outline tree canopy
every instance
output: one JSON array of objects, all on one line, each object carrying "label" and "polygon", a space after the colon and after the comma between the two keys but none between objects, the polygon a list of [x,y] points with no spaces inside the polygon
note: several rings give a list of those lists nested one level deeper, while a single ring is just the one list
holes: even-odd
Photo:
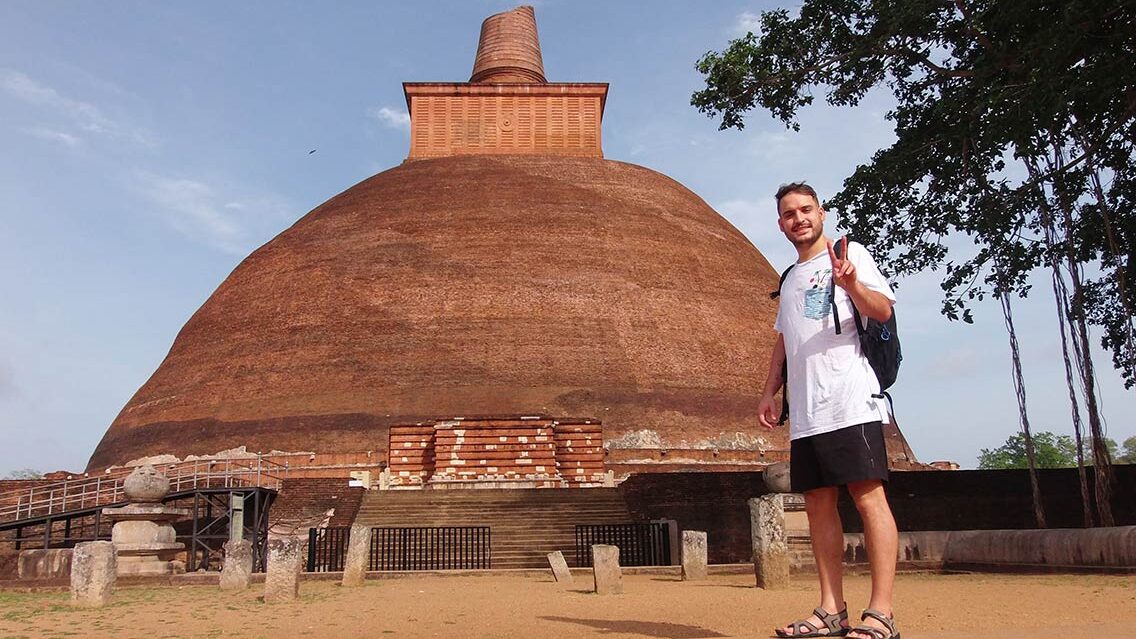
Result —
[{"label": "tree canopy", "polygon": [[1124,464],[1136,464],[1136,436],[1132,436],[1124,440],[1122,444],[1122,449],[1116,457],[1116,462]]},{"label": "tree canopy", "polygon": [[[1059,468],[1076,466],[1076,445],[1069,435],[1057,435],[1051,432],[1043,431],[1033,435],[1036,464],[1038,468]],[[1008,438],[1002,446],[994,449],[982,449],[978,457],[978,469],[1027,469],[1027,459],[1025,447],[1025,437],[1021,432]]]},{"label": "tree canopy", "polygon": [[[1127,0],[1011,0],[875,2],[868,0],[805,0],[796,18],[784,9],[762,13],[759,36],[752,33],[702,57],[696,66],[705,76],[706,88],[693,94],[692,104],[711,117],[721,117],[720,128],[743,128],[747,111],[760,107],[796,131],[798,110],[814,102],[814,90],[823,90],[828,104],[854,107],[875,87],[888,87],[898,103],[886,117],[895,123],[896,142],[857,168],[827,205],[842,212],[843,223],[855,238],[873,247],[885,268],[897,277],[929,269],[943,269],[944,315],[971,322],[970,302],[990,295],[1027,294],[1027,274],[1041,266],[1066,268],[1075,285],[1067,300],[1069,314],[1104,328],[1102,341],[1129,388],[1136,384],[1136,348],[1133,344],[1136,262],[1136,163],[1132,162],[1136,133],[1136,7]],[[958,233],[973,239],[973,254],[958,255],[945,240]]]},{"label": "tree canopy", "polygon": [[25,480],[32,479],[42,479],[43,475],[39,470],[28,468],[14,470],[8,473],[4,478],[7,479]]}]

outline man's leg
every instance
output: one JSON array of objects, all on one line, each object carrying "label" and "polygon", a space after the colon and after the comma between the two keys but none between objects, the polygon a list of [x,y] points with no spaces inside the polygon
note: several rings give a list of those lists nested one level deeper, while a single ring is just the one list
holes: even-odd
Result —
[{"label": "man's leg", "polygon": [[[815,558],[820,585],[821,600],[819,605],[830,613],[837,613],[845,608],[842,587],[842,565],[844,546],[842,525],[837,508],[838,487],[824,487],[804,492],[806,512],[808,518],[812,550]],[[824,624],[815,615],[810,615],[807,620],[821,628]],[[781,628],[786,634],[793,635],[796,629],[788,627]]]},{"label": "man's leg", "polygon": [[[863,521],[866,548],[871,572],[872,589],[869,606],[889,616],[893,615],[892,600],[898,550],[898,534],[896,524],[886,497],[882,482],[878,480],[867,480],[848,484],[848,489]],[[883,629],[883,625],[869,617],[864,624]],[[861,637],[855,633],[848,636],[854,639]]]}]

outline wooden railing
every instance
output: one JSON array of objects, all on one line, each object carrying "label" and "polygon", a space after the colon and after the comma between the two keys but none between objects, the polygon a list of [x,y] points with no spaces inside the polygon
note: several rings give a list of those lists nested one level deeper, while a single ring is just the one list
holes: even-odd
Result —
[{"label": "wooden railing", "polygon": [[[122,487],[124,479],[135,469],[121,468],[92,477],[78,477],[55,483],[0,492],[0,524],[117,503],[126,501]],[[199,460],[154,466],[170,479],[170,493],[205,488],[244,487],[255,486],[278,490],[288,470],[287,466],[268,461],[258,456],[254,458]]]}]

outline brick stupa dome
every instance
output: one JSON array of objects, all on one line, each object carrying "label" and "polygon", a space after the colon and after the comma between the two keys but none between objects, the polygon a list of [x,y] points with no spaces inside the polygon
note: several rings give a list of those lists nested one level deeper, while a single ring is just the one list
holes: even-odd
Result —
[{"label": "brick stupa dome", "polygon": [[[90,470],[154,455],[205,455],[244,445],[248,451],[385,452],[391,425],[470,415],[539,415],[587,417],[601,420],[610,463],[651,461],[686,450],[705,450],[704,462],[774,459],[788,450],[786,429],[762,431],[755,416],[773,342],[777,272],[743,235],[695,194],[667,176],[639,166],[603,159],[598,134],[607,85],[518,83],[510,76],[507,84],[406,84],[412,127],[411,160],[359,183],[321,205],[244,260],[182,328],[164,361],[115,419],[89,461]],[[458,130],[472,111],[482,119],[475,129]]]}]

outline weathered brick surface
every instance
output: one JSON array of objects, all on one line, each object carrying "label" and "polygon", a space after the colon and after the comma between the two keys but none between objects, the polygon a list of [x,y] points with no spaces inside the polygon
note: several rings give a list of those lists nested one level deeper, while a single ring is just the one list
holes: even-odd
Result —
[{"label": "weathered brick surface", "polygon": [[329,526],[348,526],[353,522],[365,491],[362,487],[348,487],[346,478],[299,478],[284,480],[282,489],[270,508],[270,523],[274,524],[305,520],[318,519],[329,510],[334,509],[334,514],[329,522]]},{"label": "weathered brick surface", "polygon": [[534,10],[532,6],[521,6],[509,11],[498,13],[484,20],[482,24],[478,47],[470,82],[544,82],[545,78]]},{"label": "weathered brick surface", "polygon": [[[900,531],[1026,529],[1034,527],[1029,479],[1027,471],[894,471],[886,488]],[[695,472],[636,474],[618,487],[632,515],[642,519],[676,519],[680,530],[705,530],[713,541],[708,550],[710,563],[743,563],[752,561],[748,499],[768,494],[760,473],[723,473]],[[1052,528],[1078,528],[1082,526],[1078,479],[1076,469],[1042,469],[1039,476],[1046,515]],[[1114,511],[1118,525],[1136,525],[1136,509],[1119,506],[1136,502],[1136,465],[1115,466]],[[850,499],[843,490],[838,504],[846,533],[862,532],[862,523]]]}]

